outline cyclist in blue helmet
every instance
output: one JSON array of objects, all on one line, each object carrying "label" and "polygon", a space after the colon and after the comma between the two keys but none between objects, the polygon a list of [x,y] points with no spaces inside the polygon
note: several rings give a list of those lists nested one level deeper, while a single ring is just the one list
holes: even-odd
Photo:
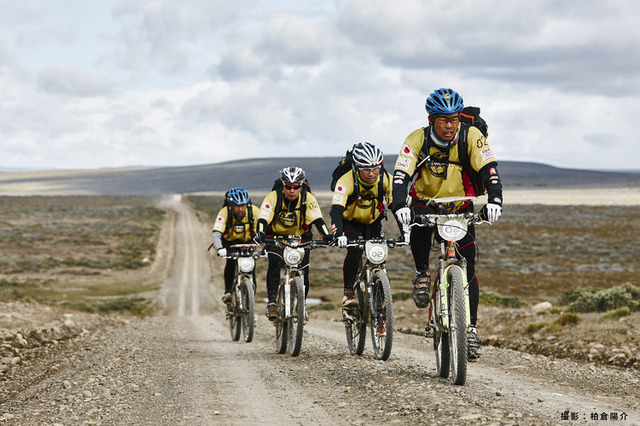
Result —
[{"label": "cyclist in blue helmet", "polygon": [[[219,211],[213,227],[213,245],[216,247],[218,256],[223,257],[227,255],[227,250],[231,245],[235,244],[251,242],[254,236],[256,222],[258,217],[259,211],[258,207],[252,205],[248,192],[244,188],[238,187],[230,189],[225,195],[223,208]],[[231,292],[235,276],[236,260],[228,258],[224,270],[225,292],[222,298],[223,302],[227,303],[231,303]],[[255,284],[255,274],[253,278]]]},{"label": "cyclist in blue helmet", "polygon": [[[484,134],[477,128],[460,122],[460,113],[464,108],[464,101],[460,94],[450,88],[441,88],[430,94],[425,104],[428,115],[428,126],[414,131],[405,140],[398,155],[394,171],[393,200],[391,208],[401,225],[410,225],[412,214],[438,213],[427,207],[427,201],[433,198],[460,197],[473,195],[467,172],[463,169],[458,151],[460,135],[466,135],[467,156],[471,167],[480,174],[488,195],[488,203],[484,209],[484,214],[491,223],[497,221],[502,211],[502,185],[497,169],[497,161]],[[417,274],[413,282],[413,300],[418,308],[429,308],[432,296],[429,264],[433,227],[411,227],[411,247]],[[468,331],[469,349],[468,358],[475,361],[480,355],[480,341],[476,330],[479,287],[475,272],[475,258],[476,248],[474,227],[470,225],[468,235],[459,242],[459,251],[466,260],[470,293],[471,326]],[[473,211],[473,204],[469,201],[452,203],[451,212],[462,212]]]}]

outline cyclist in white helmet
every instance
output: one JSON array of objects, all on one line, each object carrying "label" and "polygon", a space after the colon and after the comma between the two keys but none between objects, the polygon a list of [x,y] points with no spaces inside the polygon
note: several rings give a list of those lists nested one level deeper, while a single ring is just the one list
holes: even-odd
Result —
[{"label": "cyclist in white helmet", "polygon": [[[337,181],[334,191],[331,210],[332,232],[336,240],[338,247],[345,247],[349,240],[356,240],[360,235],[365,239],[380,236],[382,229],[382,220],[386,215],[384,200],[390,207],[392,200],[392,182],[391,175],[383,170],[383,152],[369,142],[355,144],[351,151],[353,165],[352,169],[343,174]],[[353,287],[357,274],[362,254],[362,250],[355,247],[349,247],[344,261],[343,270],[344,289],[343,308],[351,308],[357,303],[354,298]]]},{"label": "cyclist in white helmet", "polygon": [[[280,177],[274,185],[273,189],[262,202],[257,223],[255,240],[260,243],[267,237],[294,235],[301,235],[303,240],[309,240],[313,238],[311,224],[316,227],[321,237],[325,239],[330,238],[328,229],[323,219],[319,205],[315,197],[310,191],[304,170],[299,167],[287,167],[280,171]],[[283,262],[281,248],[270,247],[268,251],[268,267],[266,279],[268,298],[266,315],[271,321],[277,317],[276,304],[277,291]],[[309,253],[308,249],[301,264],[304,272],[305,300],[309,290]],[[305,308],[305,320],[307,320],[307,313]]]}]

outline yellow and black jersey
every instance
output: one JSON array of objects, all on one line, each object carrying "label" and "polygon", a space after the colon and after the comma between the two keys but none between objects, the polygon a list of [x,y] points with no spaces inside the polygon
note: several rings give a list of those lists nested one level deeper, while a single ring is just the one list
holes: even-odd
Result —
[{"label": "yellow and black jersey", "polygon": [[247,211],[241,220],[237,220],[232,213],[229,213],[231,209],[225,207],[219,211],[213,227],[213,231],[221,233],[223,239],[229,242],[240,243],[244,243],[250,241],[253,237],[256,224],[260,210],[256,206],[250,205],[252,212],[253,223],[249,223],[249,212]]},{"label": "yellow and black jersey", "polygon": [[[390,206],[392,201],[392,180],[390,175],[386,172],[380,175],[376,181],[372,184],[365,184],[356,173],[357,185],[354,181],[354,173],[351,170],[342,176],[337,182],[335,188],[332,201],[332,205],[336,205],[344,207],[344,211],[342,215],[343,219],[349,221],[355,221],[367,225],[376,221],[384,211],[384,207],[379,196],[380,180],[382,178],[384,197],[388,206]],[[358,194],[353,194],[357,186]]]},{"label": "yellow and black jersey", "polygon": [[[322,213],[316,198],[312,193],[307,191],[306,196],[306,208],[301,208],[303,196],[301,194],[296,201],[294,206],[286,201],[286,197],[282,196],[280,202],[277,191],[272,191],[267,195],[262,204],[259,213],[258,219],[265,220],[267,225],[274,234],[279,235],[303,235],[309,232],[309,225],[318,219],[322,219]],[[304,217],[302,217],[301,210],[304,210]],[[280,206],[276,206],[279,200]]]},{"label": "yellow and black jersey", "polygon": [[[411,189],[411,194],[413,198],[425,200],[433,198],[458,197],[469,195],[469,188],[463,181],[463,175],[456,143],[452,145],[448,152],[443,152],[435,146],[430,146],[429,153],[430,158],[424,166],[420,169]],[[414,173],[417,165],[423,158],[424,154],[421,150],[425,141],[425,129],[417,129],[408,136],[402,146],[395,165],[395,171],[402,171],[411,177]],[[467,141],[470,164],[474,170],[479,171],[486,165],[497,161],[495,156],[483,134],[476,127],[470,126],[467,132]]]}]

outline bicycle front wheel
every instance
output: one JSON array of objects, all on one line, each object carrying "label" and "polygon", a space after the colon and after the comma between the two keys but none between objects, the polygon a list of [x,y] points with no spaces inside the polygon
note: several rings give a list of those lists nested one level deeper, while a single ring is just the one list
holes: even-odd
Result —
[{"label": "bicycle front wheel", "polygon": [[254,284],[251,279],[245,279],[241,287],[242,299],[242,328],[244,341],[248,343],[252,341],[254,332],[255,306]]},{"label": "bicycle front wheel", "polygon": [[370,302],[370,327],[375,358],[382,360],[388,360],[391,353],[393,338],[393,310],[390,286],[387,274],[383,271],[376,271],[373,276],[373,282],[371,287]]},{"label": "bicycle front wheel", "polygon": [[305,290],[303,281],[300,276],[296,276],[292,282],[290,296],[291,315],[288,321],[288,327],[289,341],[288,343],[291,357],[298,356],[300,352],[302,343],[304,323],[305,303]]},{"label": "bicycle front wheel", "polygon": [[358,299],[358,308],[350,309],[344,314],[345,318],[345,328],[347,341],[349,349],[351,355],[356,355],[361,356],[364,350],[366,338],[366,322],[364,318],[365,300],[363,292],[358,289],[356,292]]},{"label": "bicycle front wheel", "polygon": [[449,336],[452,359],[451,369],[453,382],[457,385],[464,385],[466,380],[467,362],[467,351],[465,297],[463,275],[463,269],[457,266],[453,266],[450,270],[449,278],[450,286],[450,307],[449,311],[450,315],[450,331]]},{"label": "bicycle front wheel", "polygon": [[277,318],[275,319],[276,339],[276,349],[277,353],[282,354],[286,353],[287,343],[287,322],[285,310],[285,297],[283,281],[285,279],[281,279],[281,282],[278,291],[276,305],[277,303]]}]

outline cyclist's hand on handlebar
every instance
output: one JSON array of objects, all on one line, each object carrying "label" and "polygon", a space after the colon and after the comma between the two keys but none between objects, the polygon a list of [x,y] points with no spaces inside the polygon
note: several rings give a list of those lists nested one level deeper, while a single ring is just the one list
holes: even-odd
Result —
[{"label": "cyclist's hand on handlebar", "polygon": [[483,215],[489,222],[493,223],[497,221],[501,215],[502,209],[498,204],[490,203],[489,203],[482,209],[484,210]]},{"label": "cyclist's hand on handlebar", "polygon": [[253,239],[257,244],[261,244],[264,242],[265,238],[265,233],[263,232],[257,231],[259,232],[256,232]]},{"label": "cyclist's hand on handlebar", "polygon": [[217,250],[217,255],[220,257],[225,257],[227,254],[227,249],[225,248],[221,248]]},{"label": "cyclist's hand on handlebar", "polygon": [[346,236],[343,235],[336,238],[337,244],[338,248],[342,248],[346,247],[348,241]]},{"label": "cyclist's hand on handlebar", "polygon": [[409,225],[411,222],[411,211],[409,207],[403,207],[401,208],[395,212],[396,217],[401,224],[405,225]]}]

